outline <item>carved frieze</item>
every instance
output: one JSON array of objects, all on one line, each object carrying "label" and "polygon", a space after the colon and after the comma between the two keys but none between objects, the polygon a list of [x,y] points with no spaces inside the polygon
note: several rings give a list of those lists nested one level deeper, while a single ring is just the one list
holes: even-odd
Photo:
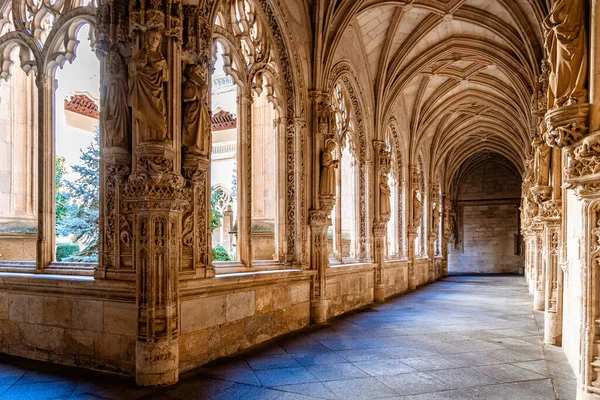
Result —
[{"label": "carved frieze", "polygon": [[579,146],[569,149],[566,154],[568,159],[565,171],[565,187],[576,190],[577,196],[592,196],[597,193],[600,193],[600,134],[595,135],[585,138]]}]

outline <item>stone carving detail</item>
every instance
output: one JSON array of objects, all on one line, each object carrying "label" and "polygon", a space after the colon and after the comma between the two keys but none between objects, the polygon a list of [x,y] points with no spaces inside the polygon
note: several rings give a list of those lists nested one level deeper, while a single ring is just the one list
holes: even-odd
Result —
[{"label": "stone carving detail", "polygon": [[539,215],[542,219],[560,219],[562,215],[562,204],[560,200],[550,200],[542,203],[540,208]]},{"label": "stone carving detail", "polygon": [[588,51],[586,27],[587,23],[587,10],[585,0],[556,0],[549,14],[544,21],[544,26],[546,30],[546,37],[545,46],[551,68],[549,76],[548,109],[585,103],[587,99],[587,69]]},{"label": "stone carving detail", "polygon": [[103,86],[104,90],[102,110],[103,110],[103,117],[101,121],[104,132],[106,136],[106,146],[109,148],[115,148],[129,149],[130,119],[129,111],[126,99],[128,90],[127,81],[127,69],[123,56],[115,49],[111,49],[106,56],[106,73]]},{"label": "stone carving detail", "polygon": [[200,66],[196,64],[188,64],[185,69],[185,74],[186,80],[183,86],[183,101],[185,105],[184,110],[182,142],[185,149],[186,153],[208,156],[211,144],[211,120],[206,96],[208,95],[208,87],[205,81],[204,72]]},{"label": "stone carving detail", "polygon": [[570,189],[575,189],[578,195],[582,195],[593,192],[600,187],[600,135],[595,135],[585,138],[579,146],[570,149],[566,152],[568,160],[565,170],[566,180],[565,186]]},{"label": "stone carving detail", "polygon": [[321,173],[320,188],[319,192],[320,196],[329,197],[334,197],[336,194],[336,182],[335,171],[339,165],[339,160],[333,159],[337,148],[335,141],[330,139],[326,143],[321,162]]},{"label": "stone carving detail", "polygon": [[151,28],[146,34],[145,46],[139,50],[132,60],[129,66],[130,77],[129,82],[129,104],[133,109],[134,115],[138,128],[140,141],[162,141],[170,139],[167,127],[167,115],[163,83],[168,81],[168,68],[167,63],[160,50],[162,39],[160,31]]},{"label": "stone carving detail", "polygon": [[379,200],[380,216],[381,220],[388,221],[391,215],[391,190],[388,181],[388,177],[391,167],[391,154],[383,148],[380,148],[379,153],[379,175],[380,182],[379,186],[380,196]]},{"label": "stone carving detail", "polygon": [[183,20],[184,16],[182,3],[163,0],[130,0],[129,7],[129,20],[130,18],[129,30],[130,36],[134,37],[134,34],[139,31],[145,32],[151,30],[159,30],[163,35],[171,37],[180,42],[182,41],[183,31]]},{"label": "stone carving detail", "polygon": [[584,136],[588,129],[587,123],[589,111],[589,104],[587,104],[587,72],[588,48],[586,27],[587,11],[585,0],[557,0],[544,22],[546,33],[545,47],[550,67],[548,90],[548,111],[545,117],[545,121],[548,127],[547,141],[549,145],[557,147],[569,146]]},{"label": "stone carving detail", "polygon": [[548,144],[554,147],[563,147],[571,145],[583,137],[588,132],[588,117],[590,108],[589,104],[575,104],[570,106],[566,106],[561,108],[549,110],[545,117],[545,121],[548,128],[547,138],[546,140]]}]

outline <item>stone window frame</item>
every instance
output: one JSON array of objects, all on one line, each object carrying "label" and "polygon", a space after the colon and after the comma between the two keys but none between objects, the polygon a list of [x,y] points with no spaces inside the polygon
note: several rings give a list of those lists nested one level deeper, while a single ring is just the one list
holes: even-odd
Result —
[{"label": "stone window frame", "polygon": [[[71,64],[75,59],[78,42],[77,35],[82,25],[89,24],[91,32],[95,31],[97,8],[96,4],[85,5],[81,2],[57,2],[53,4],[35,3],[24,0],[11,0],[4,4],[12,4],[11,11],[0,10],[3,33],[0,37],[0,77],[6,80],[10,78],[12,68],[17,67],[11,59],[6,57],[16,47],[20,47],[21,68],[28,74],[34,73],[37,92],[37,186],[38,227],[35,269],[41,272],[56,274],[67,274],[92,276],[96,263],[59,263],[55,261],[55,103],[55,95],[57,84],[55,73],[58,68],[62,68],[68,60]],[[3,269],[30,271],[35,264],[28,262],[19,262],[12,265],[5,265]],[[93,33],[89,38],[93,48],[95,40]],[[104,140],[102,131],[100,131],[100,143]],[[102,189],[101,194],[100,204],[102,204]]]},{"label": "stone window frame", "polygon": [[[286,188],[285,181],[286,151],[278,151],[276,162],[277,208],[275,226],[275,260],[254,260],[252,256],[251,238],[252,234],[251,198],[252,150],[252,115],[255,95],[265,89],[268,99],[278,116],[273,122],[273,126],[277,133],[277,147],[285,150],[286,125],[285,112],[286,108],[283,99],[284,90],[279,69],[279,57],[272,44],[274,39],[268,26],[259,12],[259,7],[251,0],[237,0],[231,4],[231,12],[227,16],[221,11],[215,15],[212,39],[212,60],[216,62],[216,42],[223,46],[223,59],[226,76],[231,77],[238,90],[238,116],[237,133],[238,137],[237,166],[237,190],[238,212],[237,259],[233,262],[216,262],[214,266],[217,274],[222,273],[242,272],[251,267],[255,270],[282,269],[290,258],[285,244],[288,226],[282,221],[286,221],[287,207],[278,206],[286,203],[285,198]],[[258,56],[254,52],[257,41],[261,42],[261,48],[268,53]],[[241,7],[249,7],[245,13],[240,23],[240,11]]]},{"label": "stone window frame", "polygon": [[336,134],[333,139],[337,141],[336,159],[340,161],[340,167],[336,169],[336,202],[334,210],[342,210],[342,191],[343,180],[341,164],[345,161],[343,149],[347,148],[352,158],[350,162],[353,174],[350,178],[353,182],[351,197],[355,198],[352,205],[354,208],[352,222],[352,228],[351,249],[348,257],[344,257],[339,248],[342,238],[342,220],[340,212],[335,213],[332,219],[333,225],[333,257],[329,258],[330,264],[335,265],[356,263],[360,261],[360,212],[358,207],[360,195],[359,172],[360,157],[359,150],[359,144],[355,127],[355,110],[350,106],[352,103],[348,91],[343,82],[339,81],[334,85],[331,96]]}]

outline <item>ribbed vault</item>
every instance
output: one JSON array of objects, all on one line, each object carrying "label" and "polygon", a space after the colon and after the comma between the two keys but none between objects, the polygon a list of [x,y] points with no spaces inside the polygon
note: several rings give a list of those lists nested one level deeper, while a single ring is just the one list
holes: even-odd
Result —
[{"label": "ribbed vault", "polygon": [[339,0],[330,2],[323,10],[323,45],[317,52],[327,72],[339,57],[338,46],[344,43],[344,36],[361,34],[363,55],[372,91],[371,96],[375,132],[380,132],[392,117],[405,122],[400,128],[410,158],[408,163],[414,166],[418,152],[425,154],[429,164],[426,169],[431,180],[438,175],[446,189],[474,166],[490,158],[508,166],[520,176],[530,145],[530,133],[534,124],[530,109],[531,97],[543,54],[543,37],[542,22],[550,1],[526,0],[426,0],[404,1],[364,0]]}]

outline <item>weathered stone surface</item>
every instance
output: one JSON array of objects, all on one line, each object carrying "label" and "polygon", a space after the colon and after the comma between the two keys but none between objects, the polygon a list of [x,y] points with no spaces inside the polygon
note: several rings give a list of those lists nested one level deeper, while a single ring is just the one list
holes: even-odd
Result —
[{"label": "weathered stone surface", "polygon": [[119,334],[124,335],[135,336],[137,332],[137,308],[134,304],[104,303],[103,312],[103,332],[114,334]]},{"label": "weathered stone surface", "polygon": [[76,329],[99,332],[103,330],[104,310],[103,311],[104,306],[103,302],[94,300],[78,299],[74,299],[72,305],[72,327]]},{"label": "weathered stone surface", "polygon": [[234,321],[254,315],[255,309],[255,291],[248,291],[246,292],[235,293],[228,295],[226,305],[226,320],[229,322]]},{"label": "weathered stone surface", "polygon": [[227,296],[223,295],[221,296],[214,296],[186,301],[182,302],[181,309],[181,327],[182,333],[188,333],[199,330],[226,322]]},{"label": "weathered stone surface", "polygon": [[72,301],[70,298],[52,297],[47,297],[43,299],[43,325],[56,326],[66,328],[72,326]]}]

